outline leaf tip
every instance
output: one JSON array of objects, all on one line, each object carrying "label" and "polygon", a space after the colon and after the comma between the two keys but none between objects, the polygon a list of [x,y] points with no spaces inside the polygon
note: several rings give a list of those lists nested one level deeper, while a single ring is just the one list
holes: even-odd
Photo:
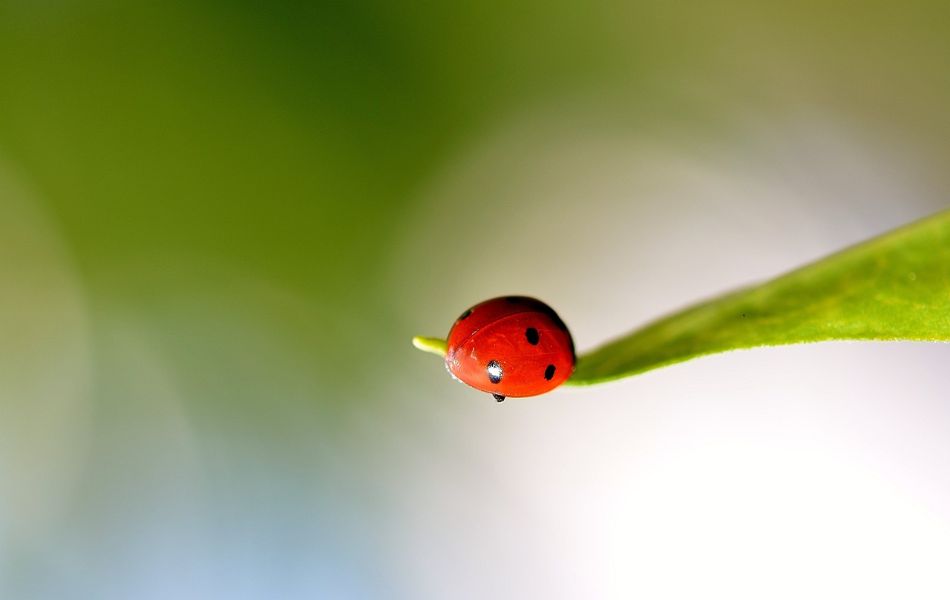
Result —
[{"label": "leaf tip", "polygon": [[414,336],[412,339],[412,343],[414,347],[422,351],[439,355],[445,357],[447,350],[447,345],[446,341],[440,338],[436,338],[420,336]]}]

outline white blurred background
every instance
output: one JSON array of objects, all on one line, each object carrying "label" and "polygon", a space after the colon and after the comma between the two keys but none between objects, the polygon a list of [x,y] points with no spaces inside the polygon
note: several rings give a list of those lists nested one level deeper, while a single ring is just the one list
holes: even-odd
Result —
[{"label": "white blurred background", "polygon": [[[415,597],[671,598],[944,597],[950,589],[950,406],[942,384],[950,347],[924,344],[836,343],[743,351],[705,358],[603,386],[560,390],[548,396],[496,404],[434,372],[442,369],[437,360],[421,355],[403,365],[407,392],[441,399],[429,419],[433,431],[399,453],[400,490],[392,550]],[[392,263],[395,293],[420,332],[439,333],[474,298],[529,292],[556,304],[582,351],[691,301],[763,279],[936,210],[943,204],[928,182],[916,179],[914,159],[897,148],[868,144],[833,115],[813,113],[743,121],[726,142],[711,135],[680,144],[635,127],[619,132],[603,125],[605,110],[590,108],[595,124],[554,109],[507,121],[468,149],[424,190],[414,226]]]}]

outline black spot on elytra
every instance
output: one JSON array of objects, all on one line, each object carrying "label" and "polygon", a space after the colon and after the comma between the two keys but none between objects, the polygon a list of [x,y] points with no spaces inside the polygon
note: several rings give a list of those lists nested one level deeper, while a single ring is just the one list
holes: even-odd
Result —
[{"label": "black spot on elytra", "polygon": [[525,334],[528,342],[532,345],[537,345],[539,342],[539,333],[537,329],[532,327],[526,329]]},{"label": "black spot on elytra", "polygon": [[521,304],[524,299],[523,297],[515,296],[507,296],[509,297],[505,297],[505,301],[511,304]]},{"label": "black spot on elytra", "polygon": [[464,320],[473,313],[472,312],[472,311],[473,310],[469,309],[462,313],[458,319],[458,321],[460,321]]},{"label": "black spot on elytra", "polygon": [[549,381],[552,379],[555,373],[556,369],[555,365],[549,364],[546,369],[544,375],[545,379]]},{"label": "black spot on elytra", "polygon": [[503,376],[503,372],[500,364],[496,360],[492,360],[487,363],[486,370],[490,383],[496,384],[501,381]]}]

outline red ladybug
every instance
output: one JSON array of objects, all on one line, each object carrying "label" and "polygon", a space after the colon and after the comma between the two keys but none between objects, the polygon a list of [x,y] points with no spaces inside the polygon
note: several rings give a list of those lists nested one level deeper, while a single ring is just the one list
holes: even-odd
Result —
[{"label": "red ladybug", "polygon": [[564,323],[552,308],[537,299],[521,296],[509,296],[487,300],[468,309],[455,321],[447,340],[446,366],[453,377],[477,389],[490,393],[501,403],[507,396],[516,397],[532,396],[550,391],[568,379],[574,370],[576,359],[572,337]]}]

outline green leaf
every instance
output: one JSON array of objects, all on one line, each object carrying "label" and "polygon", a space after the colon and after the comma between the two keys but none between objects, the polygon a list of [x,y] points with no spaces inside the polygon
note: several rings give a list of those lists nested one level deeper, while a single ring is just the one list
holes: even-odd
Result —
[{"label": "green leaf", "polygon": [[621,378],[705,355],[736,349],[835,340],[891,340],[950,341],[950,212],[944,212],[850,248],[762,284],[753,286],[701,303],[664,318],[581,356],[569,384],[587,385]]},{"label": "green leaf", "polygon": [[[950,210],[896,230],[830,256],[772,280],[706,301],[672,314],[580,356],[576,370],[567,384],[588,385],[622,378],[705,355],[737,349],[836,340],[877,340],[950,341]],[[446,342],[438,338],[416,338],[412,342],[420,349],[444,355]]]}]

